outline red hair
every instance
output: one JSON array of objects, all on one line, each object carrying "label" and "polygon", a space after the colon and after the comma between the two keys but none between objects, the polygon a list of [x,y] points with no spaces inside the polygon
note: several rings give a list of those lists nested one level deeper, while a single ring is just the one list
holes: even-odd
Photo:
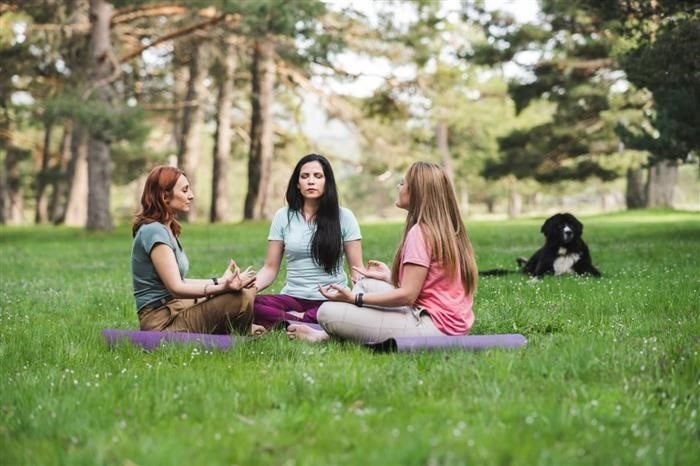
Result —
[{"label": "red hair", "polygon": [[151,223],[156,221],[167,225],[169,222],[172,231],[175,236],[179,236],[181,229],[181,225],[176,220],[174,211],[167,205],[166,201],[167,195],[172,195],[174,187],[179,177],[184,175],[183,171],[176,167],[164,165],[160,165],[153,168],[147,177],[141,199],[141,209],[134,219],[132,227],[132,236],[135,236],[138,230],[142,225]]}]

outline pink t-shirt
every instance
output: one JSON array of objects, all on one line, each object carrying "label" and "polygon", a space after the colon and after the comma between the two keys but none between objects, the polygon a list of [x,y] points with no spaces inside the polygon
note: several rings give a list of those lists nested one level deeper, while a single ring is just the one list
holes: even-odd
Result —
[{"label": "pink t-shirt", "polygon": [[404,266],[408,263],[426,267],[428,271],[425,281],[415,303],[416,306],[426,310],[437,328],[442,332],[448,335],[464,335],[468,333],[474,322],[473,305],[473,294],[467,295],[461,282],[461,272],[452,280],[450,280],[441,265],[433,258],[429,247],[425,241],[420,227],[416,224],[409,231],[403,246],[399,276],[399,283],[402,279]]}]

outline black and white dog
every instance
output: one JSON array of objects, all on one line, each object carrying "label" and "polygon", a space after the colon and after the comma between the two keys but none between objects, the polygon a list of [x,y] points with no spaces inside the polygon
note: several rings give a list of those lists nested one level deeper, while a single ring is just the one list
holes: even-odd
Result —
[{"label": "black and white dog", "polygon": [[533,277],[541,277],[546,274],[560,275],[568,273],[582,275],[602,276],[600,272],[593,266],[589,250],[582,238],[583,224],[573,215],[569,213],[558,213],[547,219],[542,226],[541,231],[545,237],[545,245],[535,252],[529,260],[522,257],[517,258],[517,262],[522,271]]}]

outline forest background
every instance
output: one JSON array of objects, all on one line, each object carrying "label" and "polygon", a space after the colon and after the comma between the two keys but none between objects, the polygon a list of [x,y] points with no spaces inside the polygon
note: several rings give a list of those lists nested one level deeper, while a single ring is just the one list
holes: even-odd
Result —
[{"label": "forest background", "polygon": [[528,18],[516,17],[524,3],[517,1],[322,1],[318,0],[184,1],[31,0],[0,2],[0,224],[54,223],[104,230],[131,220],[146,173],[153,164],[172,163],[186,170],[199,200],[188,221],[219,222],[268,219],[281,205],[292,165],[305,153],[322,152],[333,161],[344,204],[364,220],[396,216],[393,200],[396,181],[412,160],[433,160],[443,165],[452,177],[465,215],[514,217],[567,209],[580,213],[651,207],[671,207],[700,210],[698,155],[700,144],[700,10],[692,0],[542,0],[529,4]]}]

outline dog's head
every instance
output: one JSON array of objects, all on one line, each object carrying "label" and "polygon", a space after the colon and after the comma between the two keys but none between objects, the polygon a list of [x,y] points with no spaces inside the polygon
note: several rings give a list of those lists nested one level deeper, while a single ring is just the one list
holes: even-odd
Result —
[{"label": "dog's head", "polygon": [[565,245],[571,242],[575,239],[581,237],[583,230],[583,224],[573,215],[569,213],[560,213],[552,216],[546,220],[542,226],[541,231],[549,241],[555,244]]}]

